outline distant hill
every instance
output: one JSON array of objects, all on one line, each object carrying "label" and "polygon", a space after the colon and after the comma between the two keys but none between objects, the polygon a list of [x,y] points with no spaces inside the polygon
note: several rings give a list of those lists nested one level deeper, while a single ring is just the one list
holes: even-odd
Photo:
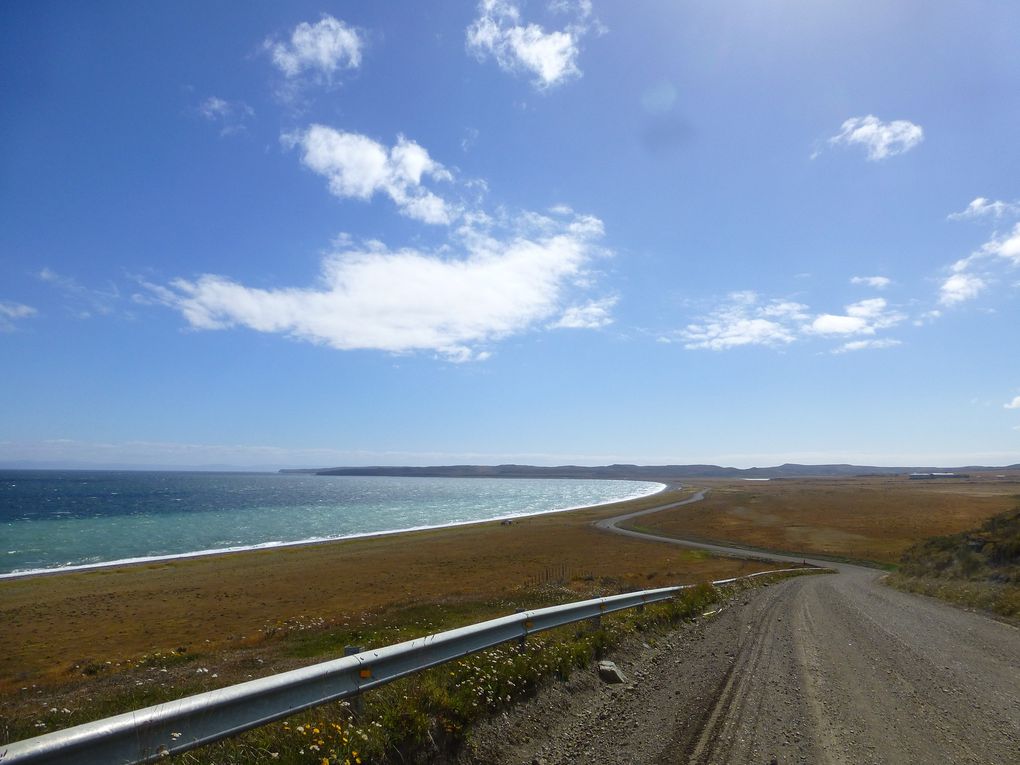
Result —
[{"label": "distant hill", "polygon": [[930,466],[922,467],[894,467],[860,466],[845,464],[819,465],[788,464],[780,466],[742,469],[712,465],[677,465],[645,466],[625,464],[592,467],[571,465],[551,467],[507,464],[490,466],[480,465],[429,466],[425,467],[399,466],[372,466],[293,470],[280,470],[281,473],[344,476],[437,477],[555,478],[576,478],[661,481],[665,482],[699,478],[764,478],[843,477],[873,475],[894,475],[911,473],[1013,471],[1020,470],[1020,464],[1003,467],[970,466],[951,468]]}]

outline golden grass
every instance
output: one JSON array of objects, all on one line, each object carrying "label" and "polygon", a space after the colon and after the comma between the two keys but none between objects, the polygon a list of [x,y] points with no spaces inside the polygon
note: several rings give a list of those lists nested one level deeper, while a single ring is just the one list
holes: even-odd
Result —
[{"label": "golden grass", "polygon": [[893,564],[909,546],[928,537],[954,533],[979,525],[986,518],[1014,507],[1020,491],[1020,475],[1004,479],[978,475],[970,479],[910,480],[905,477],[777,480],[766,482],[730,481],[702,481],[699,485],[711,487],[704,501],[637,519],[638,525],[671,536],[730,541],[746,546]]},{"label": "golden grass", "polygon": [[662,494],[629,503],[527,518],[506,527],[494,523],[298,547],[273,549],[13,580],[0,581],[0,619],[6,644],[0,655],[0,692],[34,683],[58,684],[82,677],[69,669],[84,662],[103,664],[182,647],[205,654],[226,653],[258,642],[265,626],[288,619],[310,622],[375,614],[420,603],[494,600],[533,585],[551,569],[567,571],[569,579],[586,575],[613,580],[618,587],[643,588],[716,579],[761,570],[769,566],[718,558],[664,544],[629,539],[592,529],[592,520],[676,499],[673,495]]},{"label": "golden grass", "polygon": [[[579,592],[611,591],[704,581],[763,570],[768,565],[718,558],[666,544],[625,538],[593,529],[593,520],[672,501],[691,491],[666,493],[627,503],[522,519],[507,527],[494,523],[298,547],[256,551],[40,577],[0,581],[0,618],[6,642],[0,656],[0,695],[34,684],[54,688],[93,682],[73,667],[99,666],[106,681],[143,655],[184,647],[213,664],[230,664],[227,658],[262,649],[267,627],[289,620],[294,624],[395,624],[418,607],[441,603],[474,619],[497,615],[501,601],[533,597],[537,583],[551,573]],[[959,532],[1013,506],[1020,491],[1020,475],[1007,480],[911,481],[901,478],[811,479],[766,482],[698,481],[711,489],[705,501],[637,519],[639,524],[668,535],[730,541],[749,546],[893,563],[908,546],[929,536]],[[284,648],[266,645],[267,657]]]}]

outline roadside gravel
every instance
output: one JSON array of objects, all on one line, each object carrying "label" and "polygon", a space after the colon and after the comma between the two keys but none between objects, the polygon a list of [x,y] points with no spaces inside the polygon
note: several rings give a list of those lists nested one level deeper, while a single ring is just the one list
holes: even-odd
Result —
[{"label": "roadside gravel", "polygon": [[[768,621],[789,582],[737,592],[715,613],[656,636],[630,642],[609,656],[627,676],[628,683],[613,685],[601,682],[594,670],[576,671],[568,682],[549,684],[533,699],[476,728],[457,762],[466,765],[506,763],[644,763],[677,762],[673,754],[697,750],[703,730],[725,728],[724,720],[711,718],[720,694],[736,695],[739,683],[729,682],[748,670],[748,659],[759,662],[765,658],[744,648],[749,641],[749,624]],[[812,762],[812,750],[798,733],[805,723],[795,723],[771,735],[772,749],[757,741],[753,749],[781,754],[784,762]],[[767,660],[786,663],[779,684],[769,690],[769,696],[787,715],[793,706],[803,720],[807,712],[785,670],[792,660],[789,650],[770,651]]]},{"label": "roadside gravel", "polygon": [[[881,584],[881,572],[855,566],[814,561],[837,569],[836,575],[803,576],[737,594],[716,614],[685,625],[653,641],[626,646],[612,657],[631,681],[622,685],[605,685],[592,671],[576,672],[569,682],[549,685],[533,699],[476,729],[457,765],[589,763],[726,763],[866,765],[923,765],[938,762],[1008,765],[1020,763],[1020,629],[937,601],[893,590]],[[713,547],[716,552],[746,556],[744,551]]]}]

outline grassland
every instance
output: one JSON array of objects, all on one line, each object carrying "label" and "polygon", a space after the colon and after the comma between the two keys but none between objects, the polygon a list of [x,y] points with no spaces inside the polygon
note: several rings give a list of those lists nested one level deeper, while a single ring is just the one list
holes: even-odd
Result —
[{"label": "grassland", "polygon": [[340,655],[345,645],[382,645],[525,608],[633,589],[707,581],[766,569],[764,564],[709,557],[703,553],[609,535],[590,526],[597,519],[688,495],[680,491],[617,505],[521,519],[508,527],[493,523],[332,543],[178,560],[0,582],[0,623],[4,624],[5,650],[0,653],[0,735],[42,722],[39,732]]},{"label": "grassland", "polygon": [[933,596],[963,605],[987,610],[1015,620],[1020,618],[1020,504],[1012,510],[986,520],[980,527],[957,534],[936,537],[914,545],[904,553],[899,569],[889,580],[891,584],[905,590]]},{"label": "grassland", "polygon": [[[709,556],[702,552],[600,532],[590,525],[596,520],[685,498],[692,490],[675,490],[628,503],[523,519],[509,526],[492,523],[366,539],[146,564],[0,582],[0,623],[4,624],[5,651],[0,654],[0,741],[15,739],[341,655],[345,645],[382,645],[523,609],[632,589],[698,582],[760,571],[769,565]],[[767,482],[698,481],[711,490],[704,501],[640,518],[640,525],[661,534],[893,565],[911,545],[934,535],[958,533],[1014,506],[1020,480],[980,476],[970,480],[919,482],[898,478],[790,479]],[[342,704],[289,725],[256,732],[215,755],[222,762],[260,762],[276,752],[281,761],[322,762],[308,755],[330,745],[331,761],[385,759],[385,752],[420,752],[445,736],[453,742],[471,720],[519,697],[511,684],[527,678],[520,693],[551,673],[562,675],[633,631],[651,625],[626,616],[605,634],[566,630],[532,654],[490,654],[380,691],[371,714],[356,717]],[[706,593],[662,619],[685,618],[716,596]],[[484,680],[480,708],[462,690],[478,693]],[[396,741],[404,729],[417,732],[413,741]],[[314,751],[301,746],[321,739],[325,743]],[[509,667],[506,677],[491,674],[499,666]]]},{"label": "grassland", "polygon": [[703,481],[698,484],[711,488],[704,501],[638,519],[640,527],[668,536],[730,542],[749,547],[895,566],[905,551],[914,544],[932,536],[959,533],[1013,507],[1020,492],[1020,474],[1002,478],[980,474],[968,479],[910,480],[905,477],[887,477],[786,479],[763,482],[733,481]]}]

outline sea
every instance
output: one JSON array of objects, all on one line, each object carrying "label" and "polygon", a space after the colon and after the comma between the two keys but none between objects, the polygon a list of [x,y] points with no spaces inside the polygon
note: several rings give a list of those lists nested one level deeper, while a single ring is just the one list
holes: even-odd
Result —
[{"label": "sea", "polygon": [[651,482],[564,479],[434,478],[323,476],[304,474],[115,471],[0,471],[0,577],[262,548],[519,517],[607,503],[653,494],[665,485]]}]

